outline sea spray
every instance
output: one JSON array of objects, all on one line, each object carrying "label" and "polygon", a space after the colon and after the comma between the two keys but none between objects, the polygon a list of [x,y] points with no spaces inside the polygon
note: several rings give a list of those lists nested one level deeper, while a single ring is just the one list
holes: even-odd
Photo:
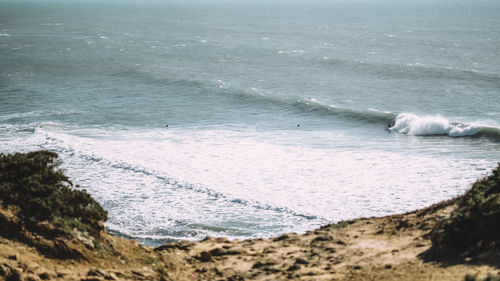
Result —
[{"label": "sea spray", "polygon": [[429,115],[424,116],[420,116],[410,113],[402,113],[397,116],[389,130],[391,130],[403,134],[420,136],[433,135],[446,135],[452,137],[483,136],[489,137],[493,139],[499,139],[500,135],[498,134],[499,128],[478,124],[480,123],[468,123],[454,122],[442,116],[438,115],[433,116]]}]

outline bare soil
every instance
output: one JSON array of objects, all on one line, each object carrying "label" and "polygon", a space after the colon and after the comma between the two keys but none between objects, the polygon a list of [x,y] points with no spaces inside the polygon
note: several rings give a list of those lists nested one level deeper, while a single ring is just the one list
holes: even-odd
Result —
[{"label": "bare soil", "polygon": [[[89,281],[104,280],[229,280],[464,280],[465,274],[477,274],[481,278],[490,273],[500,273],[500,256],[498,252],[487,252],[471,257],[457,252],[438,257],[431,252],[430,231],[437,221],[449,215],[456,206],[456,200],[450,200],[410,213],[377,218],[363,218],[331,225],[303,234],[288,233],[274,238],[229,241],[223,238],[208,238],[199,242],[184,241],[155,248],[142,246],[138,242],[121,238],[102,232],[99,239],[88,238],[84,234],[76,232],[72,236],[51,241],[24,228],[18,220],[14,209],[0,209],[0,234],[0,280],[85,280]],[[55,258],[50,249],[74,253],[73,257]]]}]

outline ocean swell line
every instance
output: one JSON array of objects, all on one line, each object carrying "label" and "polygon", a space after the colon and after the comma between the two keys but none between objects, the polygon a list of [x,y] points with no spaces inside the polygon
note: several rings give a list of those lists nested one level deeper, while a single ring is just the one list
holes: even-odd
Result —
[{"label": "ocean swell line", "polygon": [[495,73],[478,71],[473,69],[464,69],[448,67],[442,67],[428,66],[420,63],[394,64],[372,62],[358,61],[354,61],[342,59],[331,58],[320,62],[328,67],[332,67],[343,72],[350,73],[357,73],[371,75],[377,77],[395,78],[412,80],[425,79],[439,79],[465,81],[489,83],[493,85],[498,86],[500,82],[500,73]]},{"label": "ocean swell line", "polygon": [[334,105],[326,105],[322,103],[315,99],[308,99],[304,98],[299,100],[295,102],[294,106],[302,111],[307,112],[312,112],[325,115],[329,115],[343,117],[349,119],[353,119],[359,121],[363,121],[373,123],[387,123],[394,120],[398,115],[391,112],[385,112],[374,109],[360,110],[345,108],[338,107]]}]

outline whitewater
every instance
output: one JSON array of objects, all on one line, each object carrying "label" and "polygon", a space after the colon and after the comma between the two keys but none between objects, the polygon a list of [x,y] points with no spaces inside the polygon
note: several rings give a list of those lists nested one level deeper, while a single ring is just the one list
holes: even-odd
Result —
[{"label": "whitewater", "polygon": [[360,217],[380,216],[411,211],[461,194],[477,179],[486,175],[500,160],[500,22],[498,1],[334,1],[174,1],[72,1],[62,0],[22,1],[0,0],[0,154],[46,149],[59,153],[62,168],[72,181],[74,188],[87,190],[109,213],[108,230],[152,246],[183,239],[200,240],[209,235],[238,239],[275,236],[288,232],[304,232],[329,223]]}]

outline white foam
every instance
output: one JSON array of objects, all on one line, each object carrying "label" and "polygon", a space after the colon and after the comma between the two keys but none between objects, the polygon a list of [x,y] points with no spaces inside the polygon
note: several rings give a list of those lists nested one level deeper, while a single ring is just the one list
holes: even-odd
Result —
[{"label": "white foam", "polygon": [[313,103],[314,104],[323,105],[315,98],[303,98],[303,101],[307,104]]},{"label": "white foam", "polygon": [[427,135],[447,135],[451,137],[459,137],[476,135],[481,130],[482,126],[471,123],[461,123],[451,122],[450,120],[439,115],[431,116],[420,116],[410,113],[401,113],[396,118],[394,124],[390,129],[399,133],[410,135],[424,136]]},{"label": "white foam", "polygon": [[308,51],[302,50],[298,49],[300,50],[280,50],[279,49],[278,54],[284,54],[291,55],[289,54],[298,55],[302,55],[306,53]]},{"label": "white foam", "polygon": [[448,133],[449,136],[454,137],[471,136],[475,135],[480,132],[480,131],[482,127],[480,126],[476,126],[473,124],[459,124],[451,127]]},{"label": "white foam", "polygon": [[[200,239],[206,235],[224,235],[234,238],[260,237],[293,231],[298,233],[328,222],[362,216],[371,216],[411,210],[457,194],[476,178],[477,174],[470,173],[470,160],[451,157],[437,157],[394,147],[389,150],[377,150],[376,145],[352,146],[356,139],[343,138],[330,132],[295,131],[277,132],[211,130],[135,130],[69,129],[62,124],[48,122],[41,124],[31,137],[22,136],[0,143],[0,149],[30,150],[42,148],[54,150],[61,155],[65,169],[73,182],[88,190],[110,213],[110,228],[137,238],[157,240],[171,238]],[[329,144],[317,148],[303,143],[304,139],[317,140]],[[474,165],[484,169],[490,165],[485,161],[475,161]],[[220,227],[223,231],[206,229],[199,224]]]}]

